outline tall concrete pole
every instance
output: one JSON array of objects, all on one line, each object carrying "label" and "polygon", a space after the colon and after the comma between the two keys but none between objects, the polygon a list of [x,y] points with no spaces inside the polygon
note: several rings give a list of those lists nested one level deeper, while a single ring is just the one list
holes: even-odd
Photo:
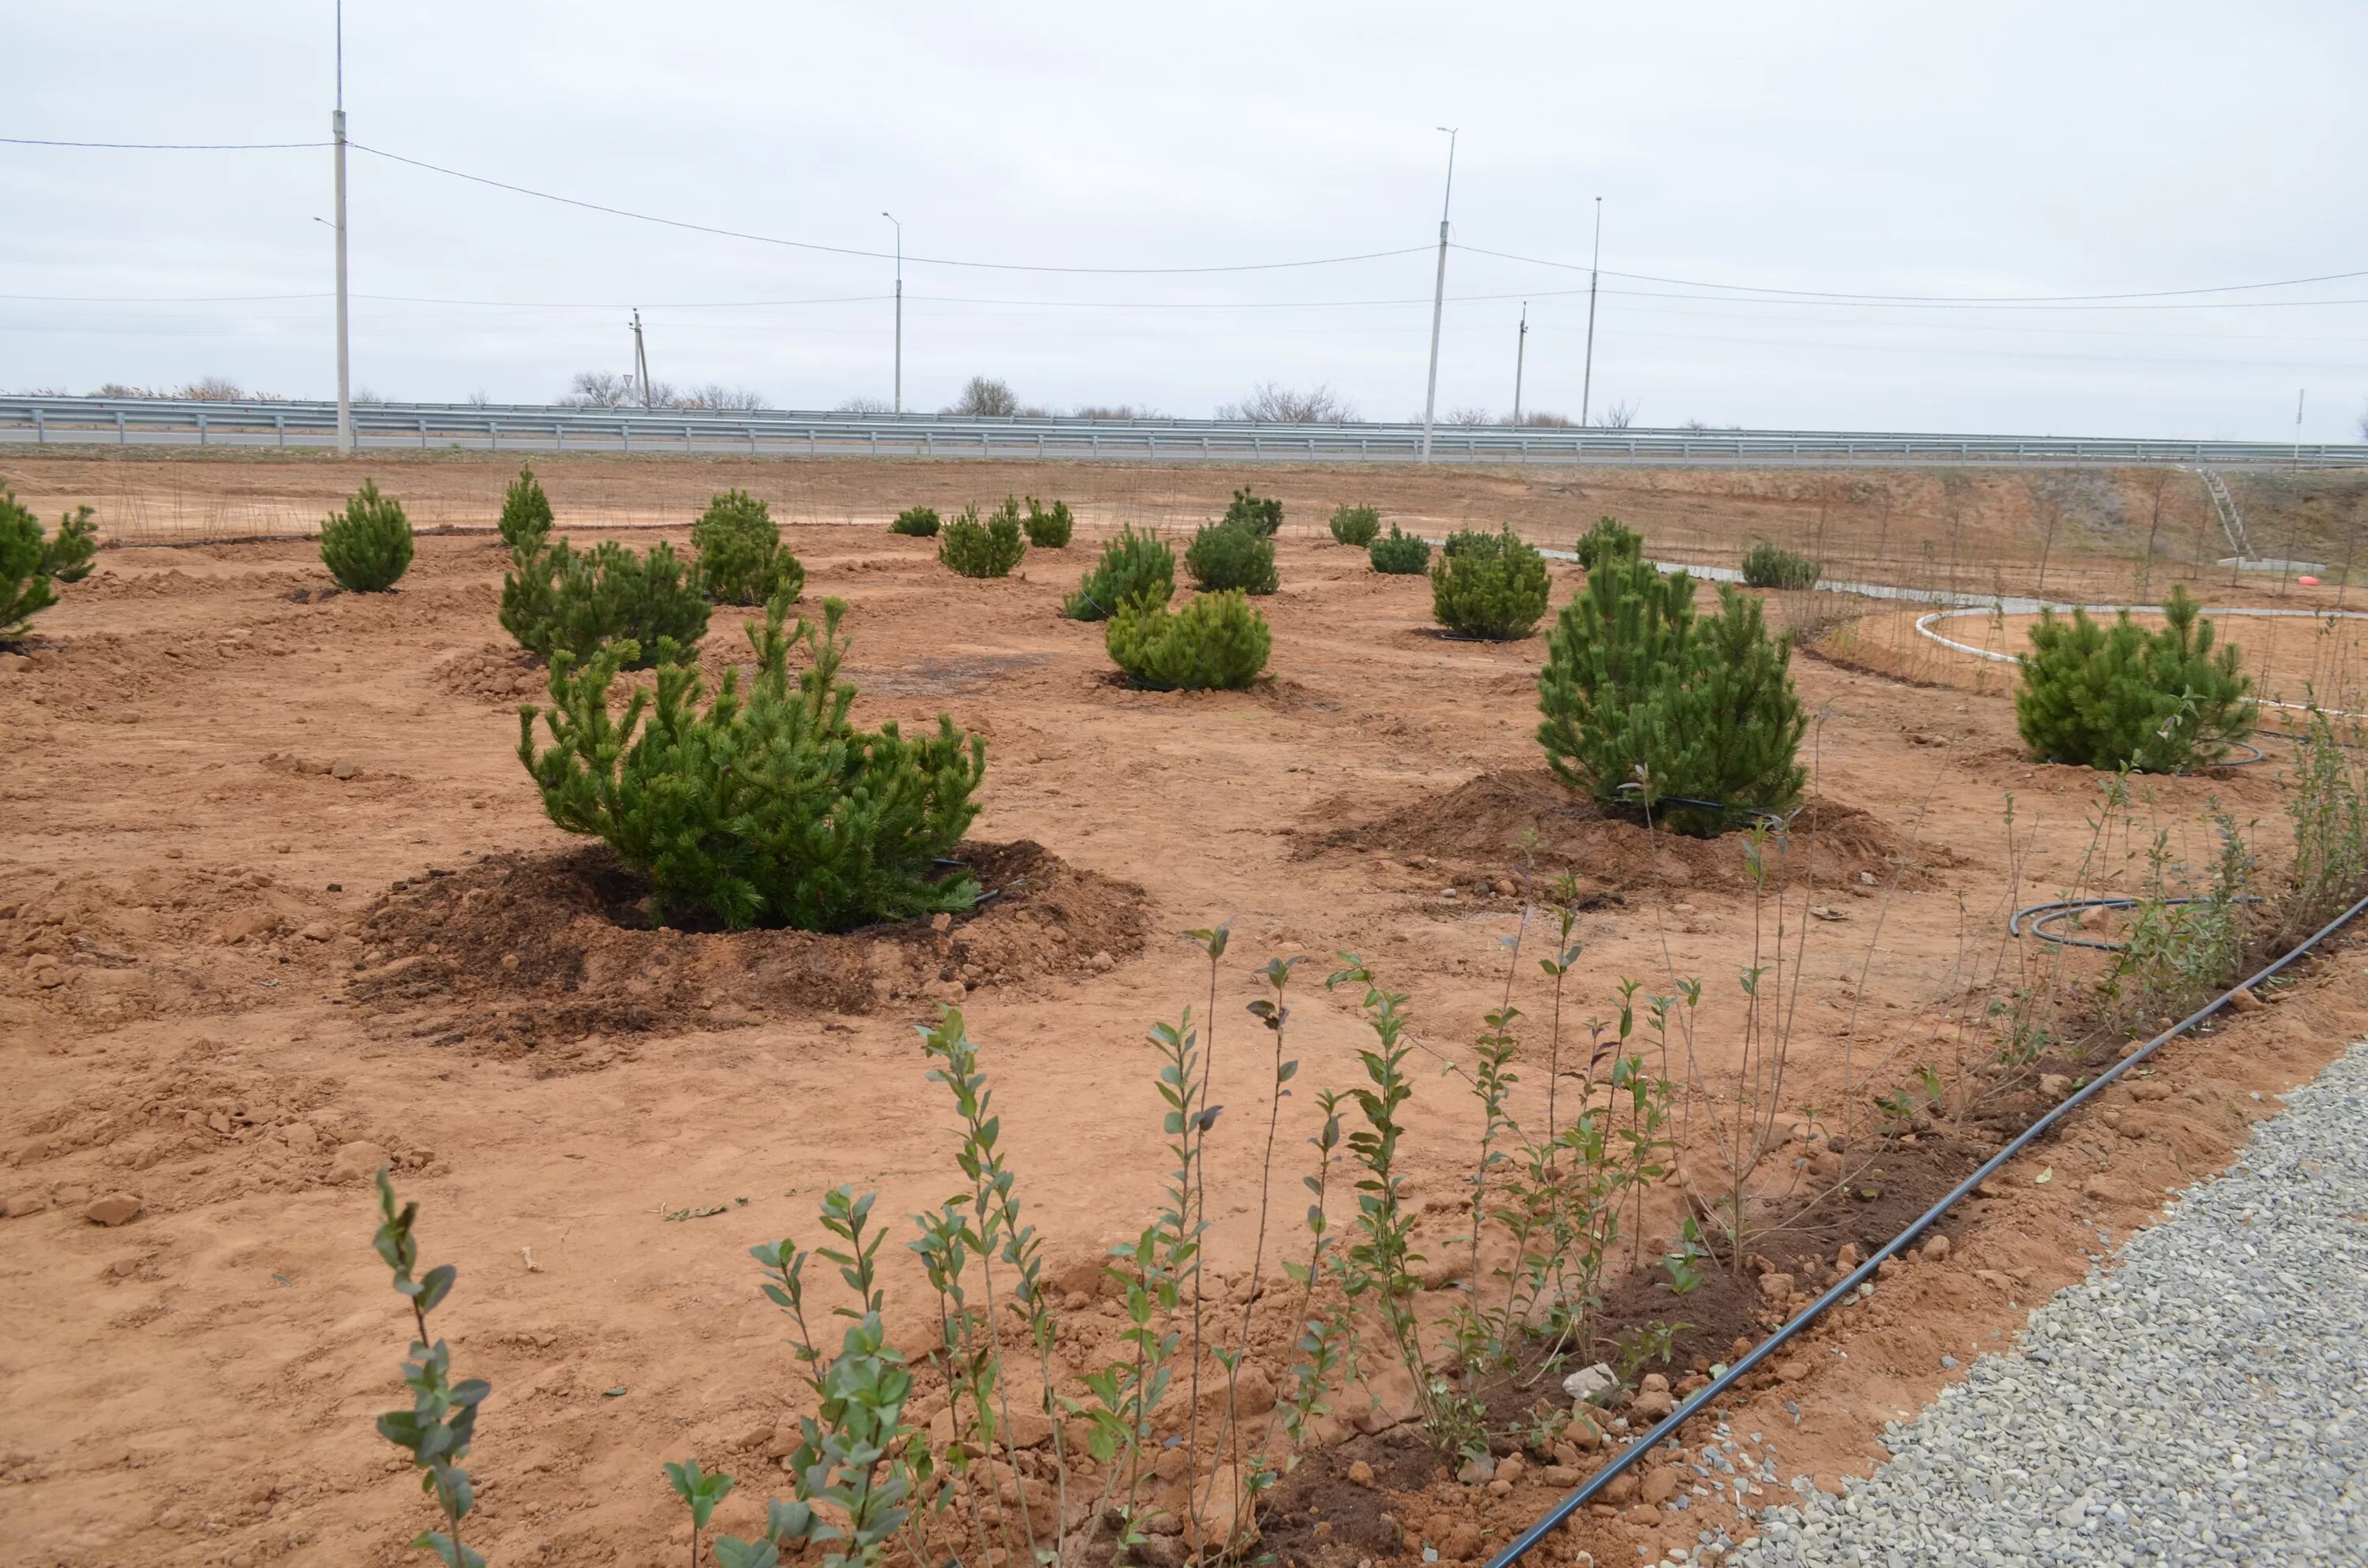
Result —
[{"label": "tall concrete pole", "polygon": [[894,412],[901,415],[902,283],[901,269],[901,222],[883,210],[882,215],[895,226],[896,265],[894,290]]},{"label": "tall concrete pole", "polygon": [[1595,324],[1597,289],[1600,274],[1600,259],[1602,198],[1595,198],[1596,209],[1594,255],[1591,264],[1587,340],[1583,378],[1581,428],[1588,427],[1591,397],[1591,363]]},{"label": "tall concrete pole", "polygon": [[1522,305],[1517,341],[1516,380],[1514,388],[1511,424],[1518,429],[1521,423],[1520,409],[1526,340],[1526,301]]},{"label": "tall concrete pole", "polygon": [[1452,201],[1452,169],[1458,128],[1437,127],[1452,138],[1440,231],[1434,300],[1434,316],[1430,343],[1421,458],[1425,463],[1430,460],[1434,423],[1437,373],[1443,309],[1443,288],[1450,229],[1448,214]]},{"label": "tall concrete pole", "polygon": [[337,448],[347,454],[355,449],[350,392],[346,118],[342,101],[342,0],[336,8],[336,105],[333,114],[336,369],[337,396]]}]

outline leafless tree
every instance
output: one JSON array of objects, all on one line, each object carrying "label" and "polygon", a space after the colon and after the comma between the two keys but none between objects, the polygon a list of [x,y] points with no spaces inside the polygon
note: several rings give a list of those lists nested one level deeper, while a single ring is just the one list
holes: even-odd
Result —
[{"label": "leafless tree", "polygon": [[670,406],[686,409],[723,412],[749,412],[764,409],[767,405],[763,393],[754,389],[727,387],[720,383],[711,382],[680,392],[667,401]]},{"label": "leafless tree", "polygon": [[101,385],[90,396],[115,399],[149,399],[161,397],[165,394],[154,389],[138,387],[123,383],[109,381]]},{"label": "leafless tree", "polygon": [[1556,428],[1571,428],[1575,422],[1566,415],[1554,411],[1534,410],[1523,415],[1520,423],[1524,426]]},{"label": "leafless tree", "polygon": [[1022,412],[1018,399],[1009,385],[1002,380],[975,374],[968,381],[957,400],[942,412],[952,415],[977,417],[1007,417],[1018,415]]},{"label": "leafless tree", "polygon": [[832,411],[840,414],[857,415],[875,415],[891,414],[894,410],[890,400],[866,396],[856,396],[840,401]]},{"label": "leafless tree", "polygon": [[1303,392],[1270,381],[1262,382],[1239,403],[1222,405],[1215,411],[1218,419],[1261,423],[1301,424],[1342,424],[1355,421],[1359,417],[1357,410],[1322,383]]},{"label": "leafless tree", "polygon": [[1621,400],[1607,406],[1596,422],[1599,427],[1618,430],[1629,429],[1634,426],[1638,413],[1637,403],[1630,400]]},{"label": "leafless tree", "polygon": [[174,396],[185,400],[220,402],[246,401],[246,394],[235,381],[222,376],[207,376],[184,385],[175,392]]},{"label": "leafless tree", "polygon": [[2358,426],[2361,437],[2363,441],[2368,441],[2368,407],[2363,407],[2363,411],[2359,417]]},{"label": "leafless tree", "polygon": [[1110,405],[1095,404],[1080,405],[1076,411],[1076,417],[1095,420],[1131,420],[1165,418],[1164,414],[1146,405],[1121,403]]},{"label": "leafless tree", "polygon": [[620,407],[637,400],[632,376],[601,370],[576,372],[572,380],[570,391],[556,401],[560,406],[600,408]]},{"label": "leafless tree", "polygon": [[1447,425],[1460,426],[1481,426],[1493,423],[1490,412],[1483,407],[1463,407],[1451,411],[1444,418]]},{"label": "leafless tree", "polygon": [[491,407],[491,400],[488,393],[480,389],[470,392],[464,401],[466,406],[476,407]]}]

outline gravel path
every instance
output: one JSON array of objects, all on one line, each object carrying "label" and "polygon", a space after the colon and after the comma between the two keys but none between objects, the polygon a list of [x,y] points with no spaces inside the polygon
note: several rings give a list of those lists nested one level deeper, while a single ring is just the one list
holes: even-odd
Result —
[{"label": "gravel path", "polygon": [[2017,1351],[1987,1357],[1912,1423],[1895,1424],[1884,1439],[1895,1458],[1839,1500],[1818,1494],[1763,1515],[1759,1540],[1725,1559],[1737,1568],[2009,1564],[2357,1565],[2368,1563],[2368,1043],[2357,1046],[2260,1126],[2239,1170],[2191,1191],[2168,1219],[2131,1239],[2112,1270],[2099,1269],[2039,1310]]}]

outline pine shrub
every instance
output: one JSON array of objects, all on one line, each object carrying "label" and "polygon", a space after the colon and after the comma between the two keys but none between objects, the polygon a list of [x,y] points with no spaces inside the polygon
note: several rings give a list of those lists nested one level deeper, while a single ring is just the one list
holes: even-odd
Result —
[{"label": "pine shrub", "polygon": [[[1743,821],[1742,811],[1786,812],[1797,802],[1805,776],[1795,758],[1806,721],[1789,675],[1789,646],[1767,634],[1759,599],[1722,585],[1718,613],[1697,619],[1691,577],[1680,571],[1664,577],[1642,560],[1612,556],[1590,574],[1584,591],[1564,608],[1549,635],[1549,656],[1540,677],[1541,742],[1555,777],[1609,807],[1646,811],[1654,821],[1679,831],[1708,836]],[[1672,797],[1737,809],[1724,810],[1675,803]]]},{"label": "pine shrub", "polygon": [[1085,575],[1078,589],[1064,600],[1063,614],[1069,619],[1082,621],[1107,620],[1123,603],[1144,600],[1164,606],[1173,596],[1176,562],[1173,549],[1155,532],[1123,526],[1119,534],[1106,542],[1096,566]]},{"label": "pine shrub", "polygon": [[[549,817],[564,830],[600,837],[628,869],[650,880],[653,920],[711,919],[730,929],[784,926],[820,932],[970,907],[979,892],[967,874],[942,878],[935,862],[956,847],[979,809],[972,798],[985,773],[985,743],[939,716],[936,734],[907,741],[893,721],[868,732],[848,721],[858,690],[837,677],[847,649],[837,633],[846,605],[825,598],[820,631],[802,618],[785,631],[789,601],[778,597],[748,630],[757,668],[744,693],[737,669],[727,672],[705,708],[696,654],[667,638],[647,652],[629,642],[611,644],[582,665],[564,651],[552,659],[549,709],[521,708],[519,757],[540,788]],[[620,720],[609,711],[609,690],[620,669],[651,654],[658,667],[655,692],[635,691]],[[791,680],[787,655],[803,643],[811,662]],[[538,716],[552,744],[536,746]]]},{"label": "pine shrub", "polygon": [[2199,618],[2199,606],[2180,585],[2164,608],[2168,626],[2149,634],[2124,611],[2107,628],[2077,608],[2068,620],[2046,611],[2030,631],[2032,649],[2021,656],[2016,714],[2021,733],[2035,759],[2099,768],[2175,773],[2216,762],[2251,733],[2259,713],[2235,645],[2216,645],[2214,626]]},{"label": "pine shrub", "polygon": [[500,537],[514,553],[538,545],[548,536],[553,525],[553,514],[546,494],[535,477],[530,465],[522,465],[518,478],[507,486],[498,523]]},{"label": "pine shrub", "polygon": [[1271,595],[1280,588],[1272,538],[1230,521],[1201,526],[1186,552],[1183,563],[1195,586],[1205,593],[1235,589],[1253,596]]},{"label": "pine shrub", "polygon": [[1602,515],[1588,532],[1577,540],[1575,553],[1581,567],[1591,572],[1602,562],[1611,558],[1640,559],[1643,551],[1643,538],[1611,517]]},{"label": "pine shrub", "polygon": [[1329,522],[1330,534],[1341,544],[1360,548],[1372,546],[1380,530],[1380,517],[1377,510],[1372,506],[1344,505],[1336,509]]},{"label": "pine shrub", "polygon": [[1223,519],[1224,523],[1241,527],[1261,537],[1271,538],[1278,533],[1283,518],[1282,503],[1277,498],[1261,498],[1245,486],[1235,492]]},{"label": "pine shrub", "polygon": [[1822,564],[1800,553],[1778,547],[1763,540],[1743,557],[1739,565],[1745,585],[1755,587],[1785,590],[1805,590],[1816,586]]},{"label": "pine shrub", "polygon": [[962,575],[976,578],[1007,577],[1027,551],[1016,502],[1008,499],[983,524],[973,504],[945,523],[939,542],[939,560]]},{"label": "pine shrub", "polygon": [[1429,541],[1419,536],[1406,533],[1393,523],[1387,534],[1376,538],[1369,547],[1369,559],[1374,571],[1388,574],[1417,574],[1428,570],[1431,550]]},{"label": "pine shrub", "polygon": [[1447,631],[1461,636],[1495,641],[1512,640],[1529,636],[1547,609],[1551,581],[1542,555],[1508,527],[1495,534],[1464,529],[1452,537],[1442,558],[1431,570],[1435,620]]},{"label": "pine shrub", "polygon": [[620,658],[620,668],[646,668],[664,642],[693,647],[706,632],[711,607],[696,583],[697,572],[665,542],[655,545],[644,556],[616,541],[601,541],[589,551],[578,552],[564,539],[520,555],[505,577],[499,619],[502,626],[528,651],[551,662],[563,653],[578,663],[587,662],[607,645],[631,643],[636,651]]},{"label": "pine shrub", "polygon": [[414,556],[414,534],[399,501],[381,495],[373,481],[367,480],[341,514],[333,514],[324,521],[320,545],[322,558],[340,587],[354,592],[389,591],[406,571]]},{"label": "pine shrub", "polygon": [[1074,517],[1066,501],[1056,500],[1049,509],[1042,508],[1034,496],[1026,499],[1027,514],[1022,525],[1030,545],[1048,549],[1064,549],[1070,543],[1074,528]]},{"label": "pine shrub", "polygon": [[709,599],[719,604],[761,605],[784,596],[792,602],[801,595],[805,575],[801,562],[780,544],[779,526],[770,518],[768,503],[734,489],[714,498],[690,531],[700,585]]},{"label": "pine shrub", "polygon": [[939,532],[940,521],[938,512],[928,506],[915,506],[900,512],[888,527],[891,533],[910,537],[935,537]]},{"label": "pine shrub", "polygon": [[28,631],[31,618],[56,602],[53,582],[75,583],[89,574],[97,547],[92,508],[85,505],[63,517],[56,532],[45,538],[36,514],[17,502],[11,488],[0,484],[0,643],[18,640]]},{"label": "pine shrub", "polygon": [[1236,689],[1248,686],[1264,669],[1272,643],[1268,624],[1239,589],[1200,594],[1176,612],[1149,598],[1127,602],[1109,619],[1105,645],[1113,661],[1135,685],[1165,690]]}]

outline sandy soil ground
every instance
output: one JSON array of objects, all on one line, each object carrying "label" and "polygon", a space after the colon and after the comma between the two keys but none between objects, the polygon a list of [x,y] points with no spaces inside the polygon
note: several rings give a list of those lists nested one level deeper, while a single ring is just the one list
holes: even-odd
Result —
[{"label": "sandy soil ground", "polygon": [[[1516,1001],[1546,1015],[1524,894],[1567,869],[1584,894],[1569,1017],[1609,1017],[1620,980],[1703,976],[1700,1079],[1729,1103],[1744,1012],[1736,976],[1771,935],[1778,893],[1755,896],[1737,840],[1676,842],[1569,807],[1538,767],[1532,677],[1544,641],[1478,645],[1435,636],[1422,580],[1380,578],[1328,540],[1284,540],[1270,679],[1246,694],[1152,695],[1113,684],[1096,629],[1057,619],[1088,551],[1032,552],[1019,580],[970,583],[874,527],[790,528],[813,597],[846,597],[860,722],[951,716],[989,739],[979,844],[1012,893],[944,932],[733,937],[631,931],[582,890],[581,846],[547,823],[516,758],[518,699],[534,687],[494,623],[502,553],[484,538],[429,538],[398,594],[338,597],[304,541],[110,550],[1,672],[0,1050],[12,1091],[0,1112],[0,1298],[18,1329],[0,1349],[10,1560],[55,1564],[397,1562],[426,1507],[370,1419],[393,1404],[406,1321],[373,1256],[365,1169],[381,1151],[423,1205],[426,1256],[461,1268],[442,1324],[463,1370],[493,1379],[475,1466],[490,1479],[478,1540],[498,1562],[670,1562],[683,1544],[658,1462],[692,1455],[750,1477],[795,1398],[795,1371],[745,1248],[788,1233],[811,1242],[817,1194],[851,1182],[901,1217],[956,1190],[951,1110],[925,1075],[911,1027],[960,996],[995,1084],[1007,1148],[1089,1346],[1116,1329],[1089,1301],[1099,1246],[1145,1222],[1165,1176],[1148,1024],[1201,1006],[1206,966],[1177,932],[1230,919],[1235,945],[1218,982],[1212,1099],[1236,1108],[1210,1146],[1214,1290],[1242,1293],[1256,1236],[1268,1042],[1241,1011],[1269,955],[1304,954],[1290,1040],[1301,1092],[1281,1107],[1277,1214],[1295,1215],[1316,1085],[1349,1085],[1365,1034],[1350,997],[1318,983],[1335,949],[1358,951],[1412,1002],[1427,1065],[1463,1062],[1526,929]],[[1865,1098],[1930,1062],[1967,1106],[1987,1094],[1982,1001],[2016,983],[2063,983],[2002,938],[2005,910],[2083,878],[2094,778],[2021,760],[2004,700],[1915,688],[1804,658],[1818,803],[1778,869],[1800,979],[1785,1118],[1865,1132]],[[2368,998],[2351,965],[2187,1054],[2151,1096],[2053,1155],[2054,1186],[2024,1185],[1971,1214],[1953,1263],[1915,1266],[1736,1417],[1782,1431],[1786,1470],[1827,1478],[1867,1460],[1882,1426],[1947,1377],[1941,1352],[1987,1342],[2180,1171],[2224,1161],[2261,1102],[2359,1031]],[[1277,1518],[1294,1557],[1349,1564],[1440,1543],[1465,1558],[1546,1504],[1550,1471],[1501,1492],[1453,1485],[1387,1446],[1404,1432],[1350,1438],[1394,1460],[1395,1542]],[[1435,1247],[1454,1232],[1478,1114],[1456,1081],[1424,1072],[1410,1119],[1411,1163]],[[2216,796],[2277,846],[2278,780],[2263,769],[2153,784],[2148,811],[2185,833]],[[1630,1499],[1565,1545],[1613,1562],[1685,1539],[1706,1518]],[[915,1338],[927,1312],[904,1259],[893,1263],[891,1328]],[[1815,1133],[1755,1172],[1769,1192],[1802,1183]],[[128,1224],[92,1223],[84,1204],[119,1191],[140,1200]],[[1802,1256],[1858,1234],[1849,1216],[1792,1238]],[[718,1518],[745,1533],[765,1486],[752,1478]],[[722,612],[707,650],[729,659],[741,616]],[[2127,879],[2125,841],[2086,881]],[[1533,1069],[1515,1104],[1534,1119],[1545,1074]],[[1646,1225],[1667,1234],[1676,1200],[1659,1194]]]}]

